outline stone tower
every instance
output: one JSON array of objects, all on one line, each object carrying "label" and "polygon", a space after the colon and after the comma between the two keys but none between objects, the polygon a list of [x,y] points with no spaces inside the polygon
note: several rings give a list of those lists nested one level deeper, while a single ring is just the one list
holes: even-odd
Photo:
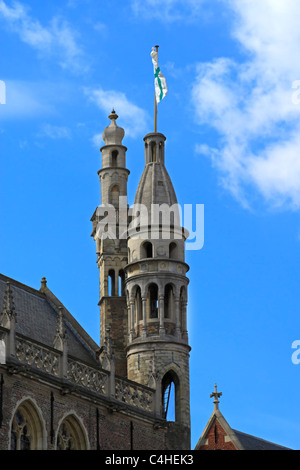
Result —
[{"label": "stone tower", "polygon": [[[127,223],[127,183],[129,171],[126,167],[126,147],[122,145],[124,130],[116,125],[116,121],[118,117],[114,110],[108,117],[111,121],[110,125],[104,129],[102,136],[105,144],[100,150],[102,154],[102,167],[98,173],[101,185],[101,205],[97,208],[92,217],[93,227],[92,235],[96,243],[97,260],[100,276],[100,341],[103,346],[109,330],[111,342],[115,357],[116,374],[126,377],[127,373],[126,349],[127,343],[127,308],[125,292],[125,274],[124,269],[128,262],[127,253],[127,239],[121,235]],[[124,206],[119,203],[124,200]]]},{"label": "stone tower", "polygon": [[[93,214],[93,234],[97,249],[97,261],[100,272],[100,295],[101,345],[104,345],[109,329],[111,344],[115,357],[116,373],[136,382],[157,389],[156,409],[161,409],[160,416],[168,420],[168,440],[174,449],[190,449],[189,347],[187,329],[187,288],[189,280],[186,275],[189,268],[185,261],[185,242],[187,235],[181,224],[180,210],[171,180],[165,166],[165,135],[156,132],[145,135],[145,167],[137,190],[133,207],[129,209],[127,205],[127,181],[129,172],[126,168],[125,156],[127,148],[122,145],[124,130],[116,125],[117,114],[113,111],[110,115],[111,123],[103,132],[104,146],[100,149],[102,154],[102,168],[99,172],[101,187],[101,204]],[[173,388],[172,405],[174,416],[169,418],[170,395]]]},{"label": "stone tower", "polygon": [[[186,234],[180,223],[180,211],[173,186],[165,165],[165,136],[157,132],[145,135],[145,167],[137,191],[132,215],[133,219],[128,230],[128,264],[125,268],[128,320],[127,368],[129,379],[146,385],[155,386],[158,392],[163,417],[168,418],[167,414],[171,387],[175,388],[173,403],[175,414],[175,423],[168,424],[176,440],[174,448],[190,448],[189,361],[190,348],[188,344],[186,307],[188,279],[186,275],[189,268],[185,261],[185,246]],[[137,213],[138,224],[132,223]]]}]

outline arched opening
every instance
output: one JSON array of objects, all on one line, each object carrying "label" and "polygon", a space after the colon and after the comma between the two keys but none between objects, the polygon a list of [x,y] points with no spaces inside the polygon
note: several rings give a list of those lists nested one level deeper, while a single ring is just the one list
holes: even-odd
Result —
[{"label": "arched opening", "polygon": [[163,418],[169,421],[178,421],[179,417],[179,380],[177,374],[171,370],[165,374],[162,380],[162,410]]},{"label": "arched opening", "polygon": [[180,306],[180,310],[179,314],[180,318],[179,317],[180,325],[182,330],[186,330],[186,304],[187,300],[186,295],[186,289],[183,285],[180,290],[180,300],[179,304]]},{"label": "arched opening", "polygon": [[115,278],[115,272],[112,268],[108,273],[108,295],[110,296],[114,296],[116,291]]},{"label": "arched opening", "polygon": [[25,400],[18,408],[15,413],[12,421],[10,439],[10,450],[43,450],[44,433],[42,423],[37,410],[33,403],[29,400]]},{"label": "arched opening", "polygon": [[156,143],[155,141],[151,141],[150,144],[150,154],[151,162],[156,162]]},{"label": "arched opening", "polygon": [[141,247],[141,258],[152,258],[153,256],[153,247],[151,242],[147,241],[148,242],[144,242]]},{"label": "arched opening", "polygon": [[160,142],[159,143],[159,162],[164,163],[164,157],[163,153],[164,149],[164,145],[162,141]]},{"label": "arched opening", "polygon": [[85,433],[82,427],[77,418],[73,415],[68,415],[63,421],[60,425],[57,436],[56,446],[57,450],[87,450],[88,447]]},{"label": "arched opening", "polygon": [[118,289],[120,297],[125,295],[125,274],[123,270],[120,270],[119,273],[119,284]]},{"label": "arched opening", "polygon": [[141,290],[139,286],[136,289],[135,302],[136,320],[138,322],[142,320],[142,305]]},{"label": "arched opening", "polygon": [[148,292],[149,308],[149,318],[152,319],[158,318],[158,288],[156,284],[150,284]]},{"label": "arched opening", "polygon": [[165,287],[164,296],[164,315],[166,319],[172,319],[173,317],[174,307],[173,303],[174,299],[173,294],[173,288],[171,284],[167,284]]},{"label": "arched opening", "polygon": [[118,167],[118,160],[117,162],[118,156],[118,152],[119,151],[116,150],[112,151],[112,156],[111,154],[112,161],[112,165],[110,166],[114,167]]},{"label": "arched opening", "polygon": [[119,202],[120,190],[118,185],[115,185],[111,187],[110,192],[110,204],[115,205],[113,206],[118,206],[119,204]]},{"label": "arched opening", "polygon": [[175,242],[171,242],[173,243],[170,243],[169,248],[169,258],[174,259],[178,258],[178,248],[176,243]]}]

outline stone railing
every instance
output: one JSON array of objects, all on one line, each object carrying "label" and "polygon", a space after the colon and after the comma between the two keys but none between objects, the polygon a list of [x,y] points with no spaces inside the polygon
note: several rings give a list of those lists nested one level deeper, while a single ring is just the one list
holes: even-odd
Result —
[{"label": "stone railing", "polygon": [[157,406],[156,393],[154,389],[136,383],[114,375],[114,366],[110,371],[100,368],[91,366],[69,356],[65,353],[54,348],[48,347],[17,334],[12,338],[10,330],[0,327],[0,339],[5,341],[6,347],[6,359],[3,363],[9,365],[13,363],[12,372],[18,365],[48,374],[58,379],[63,379],[64,386],[79,386],[82,390],[91,391],[95,393],[108,398],[114,403],[122,405],[127,405],[159,417]]},{"label": "stone railing", "polygon": [[109,373],[108,371],[100,370],[86,365],[78,361],[68,359],[67,372],[67,379],[71,382],[86,388],[103,395],[108,395]]},{"label": "stone railing", "polygon": [[120,401],[129,405],[134,406],[140,408],[145,411],[153,412],[154,402],[154,391],[151,389],[125,380],[120,378],[116,378],[115,383],[115,398]]},{"label": "stone railing", "polygon": [[15,355],[18,361],[20,362],[38,369],[51,375],[58,376],[59,374],[59,370],[60,354],[54,351],[32,342],[24,339],[21,339],[17,337],[15,347]]}]

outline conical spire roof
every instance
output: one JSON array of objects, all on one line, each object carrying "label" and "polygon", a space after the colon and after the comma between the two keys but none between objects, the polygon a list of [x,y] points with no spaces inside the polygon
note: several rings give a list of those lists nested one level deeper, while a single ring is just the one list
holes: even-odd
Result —
[{"label": "conical spire roof", "polygon": [[[143,204],[147,209],[149,214],[151,213],[152,205],[155,204],[166,204],[169,206],[177,205],[177,199],[173,185],[170,177],[164,163],[164,145],[165,137],[161,134],[156,133],[152,134],[147,134],[144,139],[146,148],[146,164],[137,189],[134,204]],[[155,154],[155,158],[153,158],[153,151]]]}]

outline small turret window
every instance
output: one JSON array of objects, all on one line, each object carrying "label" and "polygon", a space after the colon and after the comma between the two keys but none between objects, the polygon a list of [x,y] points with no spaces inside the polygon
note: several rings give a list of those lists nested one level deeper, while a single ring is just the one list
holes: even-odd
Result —
[{"label": "small turret window", "polygon": [[118,206],[119,202],[120,190],[118,185],[113,185],[110,191],[110,203],[115,206]]},{"label": "small turret window", "polygon": [[110,296],[114,296],[115,294],[115,271],[111,269],[108,273],[108,295]]},{"label": "small turret window", "polygon": [[174,309],[173,304],[173,290],[172,285],[169,284],[165,286],[164,305],[164,314],[165,318],[170,319],[172,319]]},{"label": "small turret window", "polygon": [[178,258],[178,255],[177,244],[173,242],[171,244],[170,242],[169,249],[169,258],[174,259]]},{"label": "small turret window", "polygon": [[156,162],[156,143],[155,141],[151,141],[150,144],[150,148],[151,162]]},{"label": "small turret window", "polygon": [[125,294],[125,274],[123,270],[120,270],[119,273],[119,296],[124,296]]},{"label": "small turret window", "polygon": [[118,151],[116,150],[115,149],[112,153],[112,165],[110,166],[114,167],[118,167]]},{"label": "small turret window", "polygon": [[153,256],[153,247],[151,242],[144,242],[141,248],[141,258],[152,258]]},{"label": "small turret window", "polygon": [[151,284],[149,288],[149,292],[150,310],[150,318],[158,318],[158,288],[156,284]]}]

